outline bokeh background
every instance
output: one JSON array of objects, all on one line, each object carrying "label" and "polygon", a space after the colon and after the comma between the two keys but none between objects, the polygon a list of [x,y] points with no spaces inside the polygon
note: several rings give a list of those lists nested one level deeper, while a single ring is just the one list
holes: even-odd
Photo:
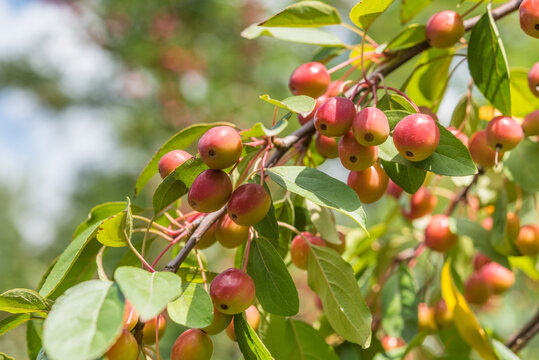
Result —
[{"label": "bokeh background", "polygon": [[[181,128],[196,122],[231,121],[243,127],[258,121],[271,122],[273,107],[259,100],[258,95],[269,94],[277,100],[288,96],[287,79],[294,68],[312,57],[317,48],[265,38],[250,41],[241,37],[240,32],[248,25],[264,19],[294,1],[288,0],[175,0],[159,1],[137,0],[1,0],[0,8],[0,293],[12,287],[35,288],[47,266],[70,241],[72,233],[93,206],[108,201],[121,201],[132,195],[137,175],[160,145]],[[529,68],[537,59],[531,58],[529,50],[538,44],[519,30],[518,17],[514,14],[498,22],[511,67]],[[517,315],[511,312],[512,301],[504,305],[505,315],[490,318],[487,313],[482,319],[504,336],[510,335],[533,311],[533,302],[524,300]],[[455,73],[437,115],[446,124],[458,100],[465,92],[469,77],[464,64]],[[390,40],[400,27],[398,0],[372,29],[372,36],[379,42]],[[26,359],[24,326],[0,338],[0,350],[19,359]],[[410,22],[424,24],[437,9],[458,8],[460,0],[435,1]],[[224,338],[217,338],[218,359],[240,358],[235,348]],[[326,1],[339,8],[343,19],[348,22],[347,12],[357,2],[352,0]],[[350,44],[359,42],[355,34],[342,28],[328,29]],[[155,179],[134,202],[143,206],[150,204],[151,191],[159,181]],[[399,86],[411,69],[413,61],[387,79]],[[168,345],[179,329],[171,326],[167,333]],[[210,261],[220,255],[214,250],[207,255]],[[462,12],[472,5],[466,1],[458,11]],[[518,303],[518,291],[509,298]],[[289,129],[298,127],[293,118]]]}]

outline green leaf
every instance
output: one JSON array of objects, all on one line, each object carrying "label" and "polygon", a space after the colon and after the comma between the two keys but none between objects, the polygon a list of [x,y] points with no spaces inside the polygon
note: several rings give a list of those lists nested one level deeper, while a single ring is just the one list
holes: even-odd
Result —
[{"label": "green leaf", "polygon": [[539,109],[539,97],[535,96],[531,91],[528,84],[528,71],[524,69],[512,69],[510,71],[510,86],[512,110],[512,116],[523,117],[536,110]]},{"label": "green leaf", "polygon": [[501,342],[495,339],[492,339],[492,345],[500,360],[518,360],[521,359]]},{"label": "green leaf", "polygon": [[332,347],[327,344],[323,336],[311,326],[300,320],[295,320],[274,315],[269,315],[267,320],[263,322],[259,331],[262,341],[270,351],[275,360],[303,359],[316,360],[338,360],[339,358]]},{"label": "green leaf", "polygon": [[272,180],[282,187],[294,193],[304,197],[316,204],[334,209],[349,216],[353,219],[366,231],[366,216],[356,193],[346,184],[316,169],[299,166],[281,166],[266,170]]},{"label": "green leaf", "polygon": [[182,285],[182,293],[175,301],[168,303],[167,310],[171,320],[179,324],[192,328],[203,328],[211,324],[213,320],[213,306],[211,298],[201,285],[192,283]]},{"label": "green leaf", "polygon": [[[389,124],[391,129],[392,131],[397,124],[397,123],[405,117],[412,114],[413,113],[403,110],[385,110],[384,113],[388,119]],[[380,101],[378,104],[380,105]]]},{"label": "green leaf", "polygon": [[259,96],[260,99],[269,103],[296,113],[306,113],[310,112],[315,108],[316,100],[308,96],[304,95],[292,96],[280,101],[275,99],[270,98],[268,94]]},{"label": "green leaf", "polygon": [[329,46],[338,47],[345,47],[345,44],[336,36],[323,30],[312,28],[268,27],[252,25],[242,31],[241,36],[247,39],[254,39],[263,36],[267,36],[286,41],[311,45]]},{"label": "green leaf", "polygon": [[509,269],[511,269],[507,258],[496,251],[491,244],[489,240],[489,232],[478,223],[462,218],[451,218],[450,221],[451,231],[460,236],[466,236],[472,239],[475,247],[482,253],[488,256],[492,260]]},{"label": "green leaf", "polygon": [[401,23],[404,24],[410,20],[422,10],[431,3],[432,0],[402,0],[400,11],[400,15]]},{"label": "green leaf", "polygon": [[[189,283],[194,282],[192,283],[202,284],[203,280],[200,269],[198,267],[184,266],[183,267],[183,263],[176,274],[180,277],[183,283]],[[211,282],[218,274],[218,273],[207,271],[205,271],[206,281]]]},{"label": "green leaf", "polygon": [[27,349],[28,355],[30,359],[36,359],[39,355],[39,353],[42,347],[42,322],[38,322],[36,320],[27,322],[26,335],[26,339]]},{"label": "green leaf", "polygon": [[21,313],[23,314],[17,314],[9,316],[5,318],[0,321],[0,336],[32,319],[30,314]]},{"label": "green leaf", "polygon": [[365,30],[392,4],[393,0],[362,0],[354,6],[351,10],[349,16],[352,22],[357,26]]},{"label": "green leaf", "polygon": [[155,191],[152,199],[154,211],[155,214],[159,213],[188,192],[190,187],[198,175],[205,170],[208,169],[207,165],[199,158],[191,158],[185,162],[164,179]]},{"label": "green leaf", "polygon": [[505,255],[520,255],[520,253],[513,241],[508,239],[506,230],[507,226],[507,196],[506,192],[503,188],[499,193],[499,195],[495,205],[495,210],[492,216],[493,223],[490,233],[490,242],[493,248],[498,252]]},{"label": "green leaf", "polygon": [[321,47],[313,56],[311,60],[312,61],[320,62],[324,64],[326,64],[334,58],[340,55],[346,51],[346,48],[340,47]]},{"label": "green leaf", "polygon": [[454,49],[439,49],[431,48],[423,53],[419,59],[415,69],[406,86],[407,93],[417,106],[426,106],[430,108],[434,108],[439,104],[439,100],[442,98],[446,88],[449,69],[453,57]]},{"label": "green leaf", "polygon": [[285,116],[278,121],[272,128],[268,129],[263,124],[259,122],[254,124],[251,128],[243,131],[240,134],[245,137],[252,137],[271,136],[275,136],[279,134],[286,128],[288,124],[288,120],[291,116],[292,112],[288,112]]},{"label": "green leaf", "polygon": [[128,245],[127,240],[131,238],[131,231],[128,229],[132,229],[132,221],[130,227],[128,219],[127,213],[125,210],[108,218],[101,223],[96,233],[96,237],[99,242],[106,246],[113,247],[122,247]]},{"label": "green leaf", "polygon": [[0,352],[0,360],[15,360],[14,358],[9,356],[4,353]]},{"label": "green leaf", "polygon": [[476,86],[491,103],[505,115],[511,116],[511,101],[509,77],[509,73],[505,51],[494,20],[492,16],[489,3],[486,12],[472,29],[468,49],[468,61],[470,72]]},{"label": "green leaf", "polygon": [[[407,99],[400,95],[389,94],[389,101],[388,96],[384,95],[383,97],[379,99],[377,104],[377,108],[384,111],[384,112],[392,110],[398,110],[410,113],[417,113],[417,112],[411,103]],[[395,113],[395,116],[399,116],[403,115],[403,113]],[[397,124],[395,123],[393,127]]]},{"label": "green leaf", "polygon": [[504,171],[510,180],[520,186],[525,192],[534,193],[539,191],[539,161],[530,161],[530,159],[539,159],[539,143],[525,138],[517,147],[510,152],[508,157],[503,160]]},{"label": "green leaf", "polygon": [[272,245],[266,239],[259,238],[252,241],[248,259],[247,272],[252,277],[255,284],[257,298],[265,311],[275,314],[285,316],[292,316],[297,314],[299,310],[299,297],[294,283],[282,259]]},{"label": "green leaf", "polygon": [[426,176],[426,171],[424,170],[413,167],[403,165],[398,163],[381,160],[382,164],[384,170],[394,183],[401,187],[402,189],[411,194],[413,194],[420,188],[424,181]]},{"label": "green leaf", "polygon": [[316,27],[330,25],[339,25],[342,21],[340,15],[337,9],[329,5],[319,1],[301,1],[288,7],[259,24],[269,27]]},{"label": "green leaf", "polygon": [[32,290],[18,288],[16,289],[11,289],[5,292],[0,295],[0,311],[3,311],[11,313],[29,313],[36,312],[41,313],[43,317],[50,308],[49,304],[36,292]]},{"label": "green leaf", "polygon": [[426,159],[418,162],[412,162],[405,159],[399,154],[394,145],[392,138],[390,136],[384,143],[379,146],[379,156],[382,160],[395,162],[407,166],[433,172],[441,175],[454,176],[464,176],[476,174],[477,170],[465,145],[449,131],[436,121],[440,134],[440,142],[434,153]]},{"label": "green leaf", "polygon": [[[97,223],[92,225],[77,235],[60,256],[48,275],[45,280],[39,291],[41,296],[46,298],[52,295],[55,290],[61,285],[68,275],[72,275],[76,278],[75,274],[73,274],[69,271],[77,265],[84,267],[85,264],[77,264],[77,261],[93,237],[99,223]],[[94,246],[95,252],[94,257],[99,248]]]},{"label": "green leaf", "polygon": [[139,194],[139,193],[152,177],[152,176],[158,172],[158,163],[162,156],[173,150],[184,150],[196,140],[197,140],[208,130],[213,127],[227,125],[235,128],[234,124],[223,122],[210,123],[212,124],[203,123],[192,125],[184,129],[177,133],[166,142],[154,155],[150,161],[145,167],[137,179],[135,186],[135,196]]},{"label": "green leaf", "polygon": [[127,299],[131,302],[143,321],[152,319],[163,311],[169,302],[175,299],[180,295],[182,290],[181,283],[181,278],[175,274],[168,272],[157,272],[151,273],[139,268],[125,266],[116,269],[114,277],[120,288]]},{"label": "green leaf", "polygon": [[117,285],[109,281],[91,280],[80,284],[68,290],[54,304],[44,325],[43,340],[45,350],[49,357],[54,359],[87,360],[98,358],[112,346],[120,334],[123,326],[124,299]]},{"label": "green leaf", "polygon": [[406,342],[410,342],[418,332],[418,318],[417,312],[419,301],[417,296],[418,290],[414,281],[412,273],[407,269],[405,265],[401,264],[396,272],[391,275],[386,282],[382,290],[382,325],[385,331],[390,335],[396,337],[402,337]]},{"label": "green leaf", "polygon": [[372,316],[356,281],[351,265],[345,261],[333,250],[325,247],[311,246],[308,261],[308,283],[310,287],[321,299],[325,314],[332,327],[338,335],[349,341],[360,345],[364,348],[369,347],[371,340],[371,328]]},{"label": "green leaf", "polygon": [[[83,231],[92,225],[120,212],[126,208],[127,204],[126,202],[108,202],[96,206],[91,210],[88,216],[87,220],[80,224],[75,231],[73,236],[74,238],[78,235]],[[136,205],[131,205],[131,211],[136,214],[140,213],[144,210]]]},{"label": "green leaf", "polygon": [[412,47],[425,41],[426,41],[425,30],[426,26],[417,24],[413,24],[406,27],[393,38],[388,44],[385,49],[394,51],[401,50]]},{"label": "green leaf", "polygon": [[[289,224],[294,224],[294,219],[295,217],[293,205],[289,199],[285,199],[278,202],[274,203],[275,209],[275,214],[278,221],[283,222]],[[270,241],[276,250],[283,259],[288,252],[290,241],[293,232],[289,229],[284,227],[279,227],[279,235],[278,240],[274,240],[270,239]]]},{"label": "green leaf", "polygon": [[[271,198],[271,194],[270,190],[264,181],[264,187],[267,192],[270,196],[271,201],[269,210],[263,219],[259,222],[253,225],[254,229],[258,232],[260,236],[272,240],[277,240],[279,236],[279,229],[275,215],[275,209],[273,203],[273,199]],[[251,182],[260,183],[260,176],[256,175]]]},{"label": "green leaf", "polygon": [[[472,97],[470,102],[469,107],[468,119],[462,131],[469,134],[476,132],[478,127],[479,121],[479,104]],[[465,94],[459,101],[455,107],[451,118],[450,125],[458,129],[466,117],[468,103],[468,99]]]},{"label": "green leaf", "polygon": [[332,212],[327,207],[322,207],[307,200],[306,201],[306,206],[311,218],[311,220],[320,236],[327,242],[337,245],[342,244],[336,227],[336,222]]},{"label": "green leaf", "polygon": [[234,328],[238,344],[241,352],[246,360],[269,360],[273,359],[270,353],[244,318],[243,312],[242,313],[234,315]]},{"label": "green leaf", "polygon": [[513,268],[521,270],[524,273],[530,278],[535,281],[539,281],[539,270],[536,265],[536,261],[535,257],[529,256],[518,256],[514,257],[510,257],[509,260]]}]

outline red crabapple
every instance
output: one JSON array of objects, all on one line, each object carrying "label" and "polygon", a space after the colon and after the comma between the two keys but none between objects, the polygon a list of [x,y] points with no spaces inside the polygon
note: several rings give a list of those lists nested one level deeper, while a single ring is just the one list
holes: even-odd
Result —
[{"label": "red crabapple", "polygon": [[429,157],[436,149],[438,145],[440,137],[438,128],[434,120],[430,116],[423,114],[413,114],[405,117],[395,126],[393,133],[393,139],[395,146],[400,154],[407,160],[415,162],[423,160]]},{"label": "red crabapple", "polygon": [[362,203],[369,204],[375,202],[381,198],[385,192],[389,183],[389,179],[386,173],[376,162],[373,166],[361,171],[351,171],[348,177],[347,183],[356,193]]},{"label": "red crabapple", "polygon": [[209,335],[199,329],[188,329],[177,338],[172,347],[170,359],[173,360],[210,360],[213,353],[213,343]]},{"label": "red crabapple", "polygon": [[352,124],[352,130],[355,138],[358,143],[365,146],[370,146],[379,145],[386,141],[389,135],[390,129],[387,117],[384,112],[374,107],[366,107],[357,113]]},{"label": "red crabapple", "polygon": [[210,129],[201,137],[198,143],[198,150],[203,161],[206,165],[212,169],[224,169],[233,165],[238,161],[241,155],[243,147],[240,136],[236,130],[228,126],[218,126]]},{"label": "red crabapple", "polygon": [[252,304],[255,299],[255,287],[252,278],[244,272],[238,269],[232,268],[224,271],[215,277],[211,283],[210,290],[210,295],[215,307],[221,312],[225,314],[237,314],[243,312]]},{"label": "red crabapple", "polygon": [[425,34],[430,45],[436,48],[447,48],[458,42],[460,38],[464,35],[465,29],[463,21],[460,15],[454,11],[445,10],[434,14],[429,20],[426,26]]},{"label": "red crabapple", "polygon": [[313,245],[322,246],[327,246],[326,242],[321,238],[310,233],[306,232],[302,232],[303,238],[301,235],[295,236],[292,242],[290,247],[290,251],[291,259],[295,266],[302,270],[306,270],[308,263],[308,259],[310,248],[306,242],[303,237],[304,237]]},{"label": "red crabapple", "polygon": [[224,214],[217,223],[216,228],[215,235],[216,239],[223,247],[228,248],[234,248],[246,242],[249,236],[249,228],[250,227],[236,224],[228,215],[229,214]]},{"label": "red crabapple", "polygon": [[322,135],[330,137],[336,137],[344,135],[349,131],[356,114],[355,104],[349,99],[342,97],[330,97],[317,110],[314,117],[314,123],[317,130]]},{"label": "red crabapple", "polygon": [[539,2],[536,0],[524,0],[520,5],[519,11],[520,25],[523,31],[530,36],[535,38],[539,38]]},{"label": "red crabapple", "polygon": [[161,178],[165,178],[179,166],[192,157],[190,154],[185,151],[181,150],[174,150],[167,153],[159,160],[158,167]]},{"label": "red crabapple", "polygon": [[343,166],[349,170],[354,171],[359,171],[367,169],[376,162],[378,155],[378,148],[375,146],[364,146],[358,143],[351,132],[349,132],[340,139],[338,146],[339,157]]},{"label": "red crabapple", "polygon": [[456,243],[458,239],[457,235],[451,232],[450,227],[449,217],[443,214],[433,215],[425,231],[425,243],[427,247],[433,250],[443,253],[447,253]]},{"label": "red crabapple", "polygon": [[253,225],[261,221],[267,214],[271,206],[271,198],[263,186],[259,184],[251,183],[239,186],[232,194],[229,201],[227,210],[230,217],[236,224],[247,226]]},{"label": "red crabapple", "polygon": [[519,144],[523,137],[523,130],[519,123],[510,117],[504,116],[499,116],[492,119],[488,124],[486,128],[487,144],[493,149],[499,151],[501,150],[508,151],[514,148]]},{"label": "red crabapple", "polygon": [[326,68],[322,63],[316,62],[311,62],[300,65],[292,74],[289,80],[289,88],[293,95],[305,95],[316,98],[324,94],[328,88],[331,80],[330,74],[328,73]]},{"label": "red crabapple", "polygon": [[225,205],[231,196],[232,192],[232,183],[228,174],[221,170],[208,169],[198,175],[191,186],[188,193],[188,203],[195,211],[207,213],[216,211]]}]

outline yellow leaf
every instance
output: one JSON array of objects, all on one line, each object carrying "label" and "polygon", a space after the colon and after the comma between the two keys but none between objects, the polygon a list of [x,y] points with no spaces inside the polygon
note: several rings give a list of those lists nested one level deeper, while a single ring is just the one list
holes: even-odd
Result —
[{"label": "yellow leaf", "polygon": [[465,299],[454,284],[451,273],[450,265],[450,261],[446,261],[442,271],[441,282],[442,295],[447,305],[449,311],[453,312],[454,316],[455,324],[460,335],[465,342],[478,352],[481,357],[485,360],[497,360],[495,353],[484,330],[480,325],[474,314],[469,307]]}]

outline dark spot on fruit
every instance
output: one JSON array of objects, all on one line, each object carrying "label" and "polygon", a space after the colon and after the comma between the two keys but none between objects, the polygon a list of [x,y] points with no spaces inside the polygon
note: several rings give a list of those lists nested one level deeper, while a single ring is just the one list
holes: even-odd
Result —
[{"label": "dark spot on fruit", "polygon": [[409,151],[406,151],[406,155],[409,157],[414,157],[414,156],[413,152]]},{"label": "dark spot on fruit", "polygon": [[350,156],[349,158],[350,162],[355,163],[359,160],[358,159],[356,156]]},{"label": "dark spot on fruit", "polygon": [[196,202],[192,200],[191,202],[190,200],[190,203],[191,207],[195,208],[197,204]]},{"label": "dark spot on fruit", "polygon": [[230,215],[232,219],[237,219],[237,215],[233,213],[233,214]]},{"label": "dark spot on fruit", "polygon": [[535,24],[534,28],[536,28],[534,29],[539,31],[539,23]]},{"label": "dark spot on fruit", "polygon": [[320,127],[321,130],[327,130],[327,125],[325,124],[321,124]]},{"label": "dark spot on fruit", "polygon": [[369,133],[368,133],[364,135],[364,139],[369,142],[373,141],[374,139],[374,138],[373,134]]},{"label": "dark spot on fruit", "polygon": [[211,148],[208,152],[208,155],[211,157],[215,157],[216,155],[216,151],[212,149]]},{"label": "dark spot on fruit", "polygon": [[228,308],[229,307],[225,304],[221,304],[220,306],[223,310],[227,310]]}]

